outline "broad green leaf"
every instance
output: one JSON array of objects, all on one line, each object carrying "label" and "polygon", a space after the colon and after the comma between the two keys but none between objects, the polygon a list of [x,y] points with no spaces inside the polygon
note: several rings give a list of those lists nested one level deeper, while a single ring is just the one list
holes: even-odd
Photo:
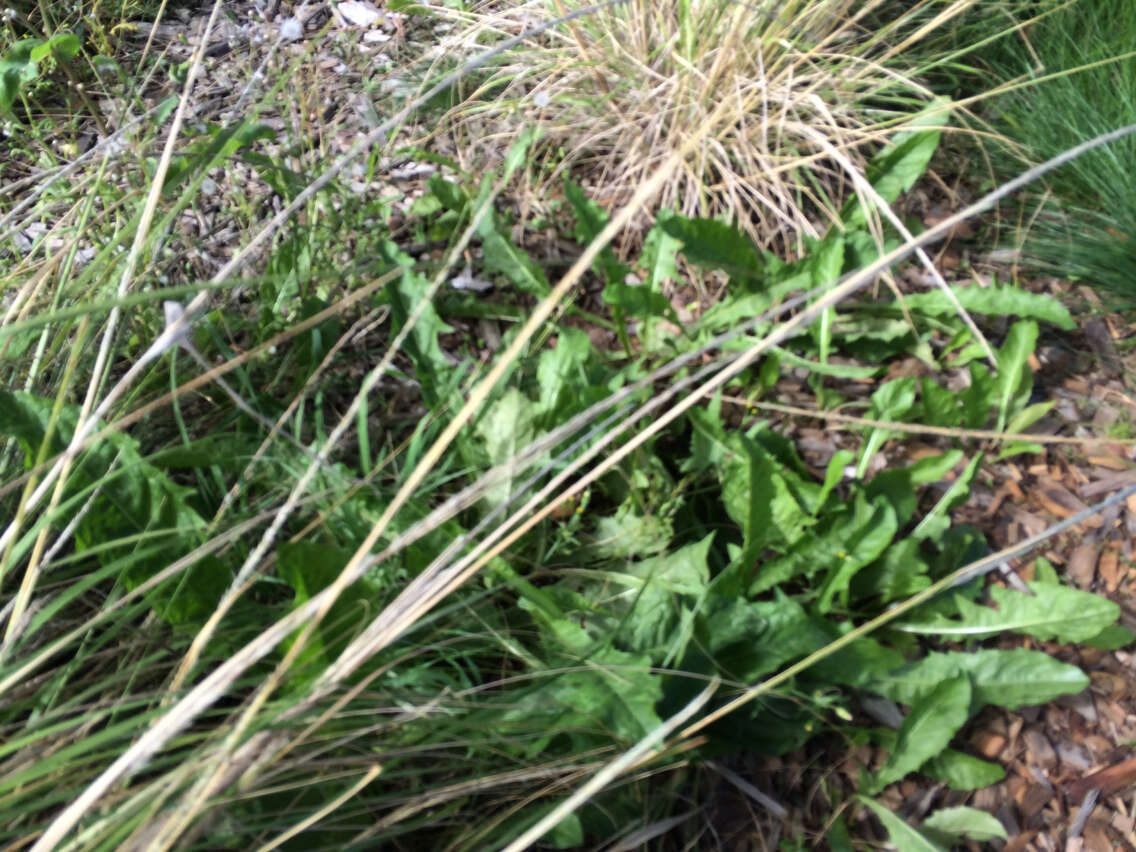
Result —
[{"label": "broad green leaf", "polygon": [[958,618],[937,618],[925,621],[910,621],[895,625],[900,629],[919,634],[953,637],[983,638],[1007,631],[1023,633],[1044,641],[1055,640],[1064,644],[1085,642],[1117,622],[1120,610],[1116,604],[1100,596],[1065,586],[1033,582],[1027,584],[1033,595],[997,586],[990,587],[990,596],[995,607],[981,606],[956,596]]},{"label": "broad green leaf", "polygon": [[[803,678],[824,686],[838,684],[859,689],[869,687],[875,678],[883,676],[901,666],[903,662],[903,655],[867,636],[856,640],[815,663],[804,673]],[[828,643],[846,634],[854,626],[847,621],[838,624],[830,620],[814,617],[813,624],[827,634]]]},{"label": "broad green leaf", "polygon": [[885,604],[905,598],[922,590],[930,585],[929,566],[920,553],[918,542],[910,538],[904,538],[888,547],[880,559],[860,571],[853,580],[851,587],[854,599],[879,597],[881,603]]},{"label": "broad green leaf", "polygon": [[828,376],[860,380],[871,378],[879,375],[884,367],[866,367],[848,364],[837,364],[810,361],[780,347],[772,347],[772,351],[776,353],[784,362],[790,365],[807,369],[814,374]]},{"label": "broad green leaf", "polygon": [[964,470],[951,484],[930,512],[926,514],[911,534],[912,538],[919,541],[929,538],[933,539],[944,533],[950,522],[950,511],[965,501],[969,495],[971,485],[979,470],[984,457],[981,452],[973,457]]},{"label": "broad green leaf", "polygon": [[899,420],[911,409],[915,400],[915,381],[910,376],[889,381],[879,387],[871,396],[871,419],[884,420]]},{"label": "broad green leaf", "polygon": [[537,125],[529,125],[522,129],[506,154],[504,165],[503,181],[508,182],[517,170],[526,162],[527,154],[533,143],[540,139],[544,131]]},{"label": "broad green leaf", "polygon": [[924,422],[929,425],[952,428],[959,426],[963,417],[959,397],[953,392],[941,386],[929,378],[924,378],[920,385],[920,396],[922,405]]},{"label": "broad green leaf", "polygon": [[704,592],[709,581],[708,554],[714,535],[710,533],[700,541],[667,553],[631,563],[626,572],[631,576],[640,578],[647,586],[656,586],[669,592],[696,597]]},{"label": "broad green leaf", "polygon": [[416,369],[416,376],[421,384],[428,405],[435,408],[441,401],[438,388],[441,379],[455,372],[441,346],[437,336],[454,330],[441,318],[432,302],[420,305],[427,297],[431,285],[428,279],[410,268],[413,261],[392,243],[385,242],[383,248],[388,260],[406,267],[401,277],[387,287],[386,292],[391,306],[392,322],[396,329],[401,329],[416,309],[420,311],[414,326],[403,344]]},{"label": "broad green leaf", "polygon": [[[910,377],[904,377],[884,383],[871,396],[872,404],[868,414],[869,419],[880,421],[901,422],[915,404],[915,379]],[[857,478],[862,479],[866,473],[869,462],[887,440],[895,435],[894,431],[885,428],[869,427],[868,437],[863,446],[857,470]]]},{"label": "broad green leaf", "polygon": [[604,303],[623,312],[626,316],[640,318],[668,316],[671,311],[671,305],[664,295],[645,284],[633,285],[613,281],[607,284],[601,295]]},{"label": "broad green leaf", "polygon": [[966,839],[980,842],[988,842],[996,839],[1007,840],[1007,833],[1002,824],[990,813],[966,806],[958,806],[938,810],[924,820],[922,827],[927,833],[934,832],[942,836],[946,841],[956,843]]},{"label": "broad green leaf", "polygon": [[952,790],[976,790],[1000,782],[1005,776],[1005,771],[1001,766],[952,749],[946,749],[942,753],[926,762],[920,770],[923,774],[946,783]]},{"label": "broad green leaf", "polygon": [[852,843],[851,837],[842,814],[838,813],[832,822],[831,828],[827,832],[825,839],[831,852],[855,852],[855,848]]},{"label": "broad green leaf", "polygon": [[829,495],[838,484],[843,480],[845,470],[855,459],[854,453],[846,449],[842,449],[835,452],[827,465],[823,484],[817,499],[818,510],[822,508]]},{"label": "broad green leaf", "polygon": [[721,397],[716,395],[704,408],[691,408],[687,416],[692,428],[690,453],[682,460],[682,472],[696,474],[717,469],[727,457],[728,451],[725,438],[725,432],[720,422],[721,412]]},{"label": "broad green leaf", "polygon": [[[545,423],[555,419],[561,414],[574,413],[582,409],[589,400],[590,394],[586,389],[594,385],[589,370],[597,361],[596,354],[586,333],[582,330],[569,327],[563,327],[558,330],[555,348],[547,348],[541,352],[536,371],[540,392],[538,402],[538,410]],[[599,393],[605,392],[602,388],[596,388]]]},{"label": "broad green leaf", "polygon": [[[913,128],[933,127],[937,129],[914,129],[897,134],[890,143],[871,159],[866,173],[868,180],[884,202],[891,204],[904,192],[910,189],[923,174],[938,145],[941,133],[938,128],[946,124],[949,118],[949,99],[940,97],[933,100],[929,106],[906,123]],[[855,229],[866,224],[865,211],[859,198],[853,198],[846,205],[840,217],[849,229]]]},{"label": "broad green leaf", "polygon": [[[530,759],[540,754],[554,737],[566,734],[577,748],[611,743],[613,739],[625,745],[636,743],[661,723],[654,709],[662,694],[661,679],[650,673],[651,662],[648,657],[607,649],[584,660],[566,658],[545,661],[542,665],[550,669],[560,666],[573,669],[562,674],[550,676],[548,681],[510,701],[508,706],[485,720],[485,726],[505,738],[517,736],[525,753]],[[586,671],[577,670],[586,664]]]},{"label": "broad green leaf", "polygon": [[850,581],[859,570],[877,559],[892,542],[899,526],[894,509],[887,500],[879,499],[870,503],[862,492],[857,492],[854,504],[854,512],[847,529],[844,549],[837,554],[839,562],[831,567],[821,588],[817,604],[818,611],[823,614],[830,611],[835,598],[845,607],[848,603]]},{"label": "broad green leaf", "polygon": [[899,703],[912,705],[930,693],[945,679],[966,675],[972,680],[974,709],[988,704],[1013,709],[1025,706],[1043,704],[1059,696],[1076,693],[1088,686],[1089,680],[1079,668],[1062,663],[1041,652],[1022,649],[982,649],[971,652],[932,653],[886,676],[874,679],[867,688]]},{"label": "broad green leaf", "polygon": [[891,503],[896,512],[901,524],[906,524],[913,516],[917,508],[915,485],[940,482],[962,457],[961,451],[953,450],[941,455],[924,458],[907,467],[885,470],[878,474],[867,484],[866,492],[870,499],[874,498],[878,495],[883,496]]},{"label": "broad green leaf", "polygon": [[0,59],[0,114],[11,112],[12,105],[18,96],[20,86],[35,79],[38,74],[38,68],[32,57],[33,51],[43,43],[38,39],[23,39],[15,43]]},{"label": "broad green leaf", "polygon": [[995,458],[996,462],[1013,456],[1023,454],[1035,455],[1044,453],[1044,448],[1042,444],[1022,441],[1016,441],[1004,444],[1001,450]]},{"label": "broad green leaf", "polygon": [[456,182],[446,178],[438,172],[428,179],[427,184],[431,195],[422,197],[433,197],[443,207],[456,213],[466,213],[470,204],[470,198],[464,189]]},{"label": "broad green leaf", "polygon": [[909,474],[911,482],[917,485],[935,483],[942,481],[946,474],[962,460],[964,454],[959,450],[951,450],[939,455],[926,457],[917,461],[905,469]]},{"label": "broad green leaf", "polygon": [[680,246],[680,241],[668,234],[657,222],[648,233],[644,241],[640,262],[646,270],[646,279],[644,284],[659,293],[663,285],[669,281],[677,279],[677,270],[675,256]]},{"label": "broad green leaf", "polygon": [[557,849],[565,849],[580,848],[585,842],[583,826],[579,814],[571,813],[555,825],[541,840],[541,845],[548,846]]},{"label": "broad green leaf", "polygon": [[[564,186],[565,195],[576,215],[575,238],[583,245],[588,245],[598,237],[608,222],[608,215],[600,205],[587,198],[581,188],[571,180],[566,180]],[[603,247],[596,260],[596,265],[604,277],[610,289],[613,285],[626,288],[625,279],[631,270],[619,260],[609,245]],[[604,298],[608,303],[621,307],[617,302],[608,301],[609,297],[618,299],[620,294],[613,291],[610,295],[605,291]],[[657,296],[662,299],[661,291]],[[647,289],[645,293],[653,292]]]},{"label": "broad green leaf", "polygon": [[546,296],[551,288],[543,271],[525,252],[515,246],[492,214],[482,217],[478,227],[478,234],[482,241],[483,258],[486,271],[491,274],[502,274],[520,291],[538,297]]},{"label": "broad green leaf", "polygon": [[1013,434],[1020,433],[1046,415],[1055,405],[1056,401],[1047,401],[1030,405],[1019,412],[1007,423],[1006,432]]},{"label": "broad green leaf", "polygon": [[[651,673],[649,656],[624,652],[595,642],[579,624],[537,606],[526,596],[519,600],[519,606],[534,617],[547,658],[540,662],[541,680],[536,686],[511,697],[505,709],[493,709],[485,722],[502,736],[525,735],[523,750],[529,758],[540,754],[555,736],[565,733],[581,747],[611,742],[612,738],[625,743],[635,743],[661,723],[654,707],[662,695],[662,679]],[[561,667],[566,670],[562,673],[547,673]]]},{"label": "broad green leaf", "polygon": [[989,555],[990,550],[984,533],[969,524],[954,523],[935,543],[940,551],[930,561],[933,567],[931,576],[941,578],[963,566]]},{"label": "broad green leaf", "polygon": [[833,331],[834,335],[850,343],[865,339],[890,343],[901,340],[912,333],[911,326],[903,319],[865,315],[859,312],[838,315]]},{"label": "broad green leaf", "polygon": [[1119,624],[1113,624],[1103,630],[1098,634],[1085,640],[1086,645],[1103,650],[1116,650],[1127,647],[1136,641],[1136,637],[1131,630]]},{"label": "broad green leaf", "polygon": [[830,572],[823,595],[822,606],[827,607],[834,595],[846,596],[848,582],[858,569],[878,558],[891,541],[897,529],[895,514],[890,505],[881,498],[871,501],[859,492],[851,505],[822,519],[814,530],[809,530],[784,556],[770,560],[758,566],[756,576],[749,588],[749,595],[755,595],[797,576],[813,576],[822,571]]},{"label": "broad green leaf", "polygon": [[751,602],[736,598],[730,599],[714,596],[697,618],[698,647],[708,651],[718,671],[728,678],[751,683],[789,662],[816,651],[830,641],[829,635],[818,627],[799,604],[793,599],[778,593],[773,601]]},{"label": "broad green leaf", "polygon": [[978,362],[969,364],[970,380],[969,386],[960,392],[964,415],[964,426],[975,429],[985,426],[995,399],[995,380],[984,365]]},{"label": "broad green leaf", "polygon": [[972,695],[971,685],[968,676],[958,676],[943,681],[913,705],[899,729],[895,746],[890,752],[886,762],[873,779],[869,791],[876,794],[886,786],[917,770],[929,759],[941,753],[968,718]]},{"label": "broad green leaf", "polygon": [[664,217],[660,214],[658,224],[666,234],[682,243],[682,254],[694,264],[707,268],[723,270],[737,281],[752,282],[760,278],[765,267],[764,259],[749,237],[736,228],[716,220],[689,218],[673,214]]},{"label": "broad green leaf", "polygon": [[[773,304],[775,295],[768,292],[741,292],[729,292],[724,298],[711,306],[702,316],[699,321],[699,327],[706,332],[716,332],[726,328],[730,328],[761,315]],[[724,348],[741,350],[752,345],[754,341],[747,335],[743,335],[728,342]],[[754,330],[753,334],[760,334],[767,326],[759,325]]]},{"label": "broad green leaf", "polygon": [[926,836],[899,817],[886,807],[864,796],[857,796],[858,800],[870,809],[877,817],[887,831],[891,841],[899,852],[947,852],[946,847],[941,846]]},{"label": "broad green leaf", "polygon": [[[708,553],[713,537],[712,532],[701,541],[669,553],[649,558],[628,566],[626,578],[639,581],[612,603],[627,606],[612,606],[613,613],[621,619],[616,639],[620,647],[629,651],[649,654],[654,662],[659,663],[666,658],[681,659],[682,647],[686,639],[682,626],[688,613],[692,613],[695,600],[704,593],[709,582]],[[624,578],[612,578],[622,583]]]},{"label": "broad green leaf", "polygon": [[666,549],[672,534],[672,526],[669,520],[657,514],[642,514],[639,501],[629,500],[621,504],[614,515],[603,516],[597,521],[594,536],[588,547],[598,556],[605,559],[623,559],[654,555]]},{"label": "broad green leaf", "polygon": [[998,372],[994,385],[995,403],[997,407],[997,430],[1002,432],[1009,417],[1017,411],[1019,404],[1029,397],[1033,382],[1028,360],[1034,349],[1038,333],[1037,324],[1031,321],[1021,321],[1011,326],[1004,343],[997,353]]},{"label": "broad green leaf", "polygon": [[[812,288],[833,284],[839,277],[844,264],[844,240],[842,232],[834,228],[826,237],[818,242],[809,242],[807,246],[806,265],[809,271]],[[832,347],[833,329],[836,317],[836,309],[830,306],[822,311],[816,322],[811,325],[810,330],[817,347],[819,365],[827,367]],[[817,369],[810,367],[815,375],[826,375]],[[845,373],[841,377],[852,378]]]},{"label": "broad green leaf", "polygon": [[[501,465],[508,462],[535,438],[536,405],[517,389],[510,387],[485,413],[477,422],[476,433],[481,440],[491,465]],[[520,476],[522,471],[513,471],[487,493],[486,498],[492,505],[499,505],[507,500],[513,491],[513,484]]]},{"label": "broad green leaf", "polygon": [[805,259],[805,265],[809,272],[811,289],[835,282],[840,275],[844,265],[844,233],[834,230],[820,241],[812,242],[808,247]]},{"label": "broad green leaf", "polygon": [[47,41],[32,48],[30,58],[33,63],[38,63],[50,57],[58,61],[69,61],[77,56],[81,48],[81,43],[77,36],[69,32],[62,32],[54,35]]},{"label": "broad green leaf", "polygon": [[[995,285],[989,287],[971,286],[952,286],[951,290],[967,313],[994,316],[1007,316],[1045,321],[1067,331],[1075,328],[1075,323],[1067,309],[1059,301],[1048,295],[1030,292],[1011,285]],[[955,316],[957,310],[945,293],[939,288],[925,292],[905,295],[905,300],[910,309],[932,316]]]},{"label": "broad green leaf", "polygon": [[1037,582],[1052,584],[1056,585],[1061,583],[1061,579],[1053,565],[1045,557],[1038,557],[1035,562],[1035,578]]},{"label": "broad green leaf", "polygon": [[586,197],[581,187],[571,180],[564,180],[564,193],[576,216],[576,224],[574,235],[577,241],[585,245],[594,240],[606,225],[609,217],[607,213],[600,205]]},{"label": "broad green leaf", "polygon": [[744,559],[753,558],[761,547],[795,543],[815,521],[807,512],[798,498],[807,490],[794,472],[773,458],[767,448],[753,438],[735,433],[726,434],[718,421],[715,403],[711,411],[691,410],[689,417],[694,428],[692,452],[685,466],[687,470],[715,469],[722,485],[722,500],[730,517],[743,531]]},{"label": "broad green leaf", "polygon": [[[277,551],[277,570],[279,577],[294,590],[294,606],[299,606],[331,584],[339,575],[353,553],[322,542],[310,541],[284,542]],[[320,624],[315,636],[309,640],[301,656],[301,660],[310,661],[322,657],[328,662],[344,648],[351,637],[352,627],[361,624],[369,607],[379,598],[379,591],[364,577],[340,594]]]}]

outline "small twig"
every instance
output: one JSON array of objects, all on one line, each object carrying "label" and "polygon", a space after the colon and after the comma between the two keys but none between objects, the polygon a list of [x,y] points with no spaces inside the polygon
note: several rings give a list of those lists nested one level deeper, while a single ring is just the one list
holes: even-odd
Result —
[{"label": "small twig", "polygon": [[779,819],[785,819],[788,815],[788,811],[779,803],[758,789],[753,785],[726,767],[721,765],[714,761],[707,761],[703,764],[708,768],[716,772],[759,805]]},{"label": "small twig", "polygon": [[503,852],[519,852],[528,848],[563,819],[572,813],[623,773],[636,765],[659,747],[669,734],[702,708],[717,689],[719,683],[716,678],[697,696],[680,711],[655,729],[620,757],[609,763],[585,784],[531,828],[507,846]]},{"label": "small twig", "polygon": [[742,406],[800,416],[841,422],[853,425],[884,429],[912,434],[939,436],[1008,442],[1017,441],[1045,444],[1089,445],[1096,444],[1114,444],[1126,446],[1136,445],[1136,439],[1099,438],[1091,437],[1086,438],[1026,433],[1010,433],[987,430],[968,429],[878,420],[783,404],[749,400],[733,396],[723,396],[724,400]]}]

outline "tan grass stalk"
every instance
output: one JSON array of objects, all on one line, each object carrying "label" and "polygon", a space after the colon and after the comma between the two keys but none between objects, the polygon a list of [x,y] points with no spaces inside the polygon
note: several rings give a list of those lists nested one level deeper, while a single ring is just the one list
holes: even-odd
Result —
[{"label": "tan grass stalk", "polygon": [[504,852],[520,852],[528,847],[630,768],[638,765],[660,748],[671,732],[696,713],[707,703],[717,689],[719,682],[715,679],[697,696],[678,712],[662,723],[625,753],[608,764],[575,792],[547,814],[533,826],[504,848]]},{"label": "tan grass stalk", "polygon": [[269,842],[258,847],[256,852],[270,852],[317,823],[336,810],[356,795],[380,774],[382,766],[375,764],[354,784],[333,800],[308,817],[302,820]]},{"label": "tan grass stalk", "polygon": [[[538,25],[469,60],[360,139],[261,228],[209,281],[214,284],[229,280],[253,258],[254,252],[267,242],[287,221],[352,162],[379,142],[385,141],[388,133],[401,126],[407,117],[437,94],[448,89],[464,76],[516,45],[565,21],[553,20]],[[140,375],[153,359],[174,344],[208,303],[211,288],[205,287],[186,305],[184,314],[175,322],[167,326],[147,352],[132,365],[98,405],[90,417],[82,418],[68,447],[56,460],[40,485],[29,499],[29,508],[39,504],[49,487],[86,444],[86,440],[97,424]],[[573,20],[624,0],[605,0],[596,5],[577,10],[568,17]],[[16,532],[10,523],[0,535],[0,548],[4,548]]]},{"label": "tan grass stalk", "polygon": [[[567,153],[531,193],[543,195],[558,177],[575,166],[595,183],[595,197],[602,205],[620,204],[660,159],[681,147],[692,132],[702,133],[705,142],[688,151],[677,179],[655,202],[685,215],[730,214],[762,246],[783,244],[792,252],[799,234],[817,235],[815,217],[835,222],[842,181],[826,161],[822,170],[835,198],[826,198],[792,173],[809,167],[817,174],[817,156],[804,138],[787,131],[786,122],[823,125],[833,145],[855,160],[865,145],[902,126],[904,118],[881,120],[866,107],[854,106],[891,87],[929,100],[931,93],[896,69],[883,66],[890,37],[914,19],[908,12],[873,34],[862,31],[861,19],[882,6],[882,0],[767,4],[712,2],[685,4],[662,0],[645,11],[642,2],[609,10],[578,30],[573,40],[527,48],[495,78],[508,88],[490,104],[471,103],[453,113],[455,132],[490,138],[497,127],[508,124],[527,87],[551,94],[552,105],[542,109],[553,132],[549,138],[563,143]],[[610,94],[587,97],[585,82],[601,63],[605,77],[619,81]],[[501,29],[511,9],[482,19],[484,30]],[[974,0],[954,0],[952,16],[964,10]],[[586,68],[579,63],[581,40],[588,42]],[[685,30],[700,26],[697,41]]]},{"label": "tan grass stalk", "polygon": [[[165,146],[157,164],[154,177],[117,288],[117,297],[122,298],[129,289],[147,237],[173,153],[209,36],[221,6],[221,0],[216,0],[200,41],[193,55],[180,102],[173,118]],[[74,433],[67,449],[38,487],[20,506],[23,511],[34,508],[57,478],[66,479],[72,463],[78,452],[78,445],[99,419],[100,413],[111,405],[116,397],[113,393],[108,395],[99,406],[95,406],[95,398],[105,370],[121,311],[117,306],[111,309],[92,371],[87,393],[80,411]],[[0,562],[0,578],[4,575],[11,546],[19,532],[19,523],[14,519],[0,536],[0,547],[4,547],[4,555]]]},{"label": "tan grass stalk", "polygon": [[[4,658],[2,653],[15,639],[23,625],[23,618],[39,576],[42,556],[50,529],[49,525],[44,525],[37,534],[28,563],[18,589],[0,648],[0,659]],[[87,335],[88,319],[84,316],[79,324],[71,352],[66,364],[60,390],[57,395],[41,451],[45,451],[50,442],[52,427],[56,422],[63,406],[64,398],[63,390],[70,385],[70,379],[74,373]],[[66,480],[62,477],[57,481],[47,512],[54,513],[62,499]],[[30,494],[35,479],[29,479],[25,494]],[[10,555],[10,548],[14,546],[14,538],[5,557],[4,563]],[[24,504],[22,500],[16,512],[22,512]]]},{"label": "tan grass stalk", "polygon": [[1025,433],[1012,433],[990,430],[970,429],[876,420],[836,412],[761,401],[749,401],[739,397],[723,396],[722,399],[743,406],[809,418],[814,418],[857,426],[886,429],[910,434],[993,441],[1005,443],[1026,442],[1049,445],[1089,446],[1103,444],[1126,446],[1136,446],[1136,438],[1080,437]]},{"label": "tan grass stalk", "polygon": [[[216,1],[199,43],[192,57],[181,100],[173,118],[165,146],[158,162],[150,192],[146,200],[117,288],[118,298],[125,295],[131,284],[157,205],[162,187],[185,115],[207,41],[221,6],[221,0]],[[121,311],[116,306],[109,315],[72,440],[72,445],[89,418],[108,359]],[[35,507],[31,498],[38,489],[29,489],[19,504],[16,516],[6,527],[0,558],[0,582],[7,572],[12,553],[25,513]],[[37,574],[34,561],[24,573],[13,614],[7,625],[5,643],[10,642],[21,622],[21,616],[30,596]],[[52,503],[57,503],[74,457],[74,453],[62,460]],[[56,413],[62,401],[62,392],[57,400]],[[37,540],[37,553],[42,542],[42,534]],[[47,487],[41,487],[38,491],[45,492]],[[40,486],[48,486],[47,479]]]}]

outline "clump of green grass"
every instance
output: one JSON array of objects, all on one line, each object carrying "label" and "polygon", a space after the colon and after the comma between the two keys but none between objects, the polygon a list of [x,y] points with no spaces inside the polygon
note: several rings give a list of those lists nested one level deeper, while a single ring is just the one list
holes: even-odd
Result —
[{"label": "clump of green grass", "polygon": [[[1019,168],[1023,157],[1037,162],[1097,134],[1136,122],[1136,7],[1121,0],[1077,0],[1038,6],[1039,17],[984,57],[987,66],[997,78],[1016,83],[1012,91],[992,98],[986,107],[997,129],[1015,144],[1015,156],[1002,157],[1003,174]],[[1136,293],[1136,143],[1131,137],[1079,159],[1047,178],[1047,192],[1028,195],[1020,217],[1006,225],[1028,264],[1057,275],[1076,278],[1129,302]]]}]

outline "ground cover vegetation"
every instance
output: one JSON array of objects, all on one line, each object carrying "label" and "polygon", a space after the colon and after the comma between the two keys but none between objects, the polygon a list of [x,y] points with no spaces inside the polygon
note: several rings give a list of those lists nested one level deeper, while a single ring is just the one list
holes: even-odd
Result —
[{"label": "ground cover vegetation", "polygon": [[[1031,456],[1067,439],[1028,432],[1053,409],[1030,368],[1041,337],[1077,326],[1066,305],[1016,280],[946,282],[924,254],[929,286],[915,290],[889,273],[923,227],[901,204],[929,175],[944,135],[975,120],[942,79],[971,69],[965,47],[1013,33],[1037,4],[798,2],[771,5],[632,1],[599,5],[339,3],[313,10],[239,7],[196,15],[147,6],[16,5],[5,18],[0,73],[5,153],[0,191],[0,368],[0,615],[0,838],[32,849],[291,848],[713,848],[726,842],[707,795],[737,753],[782,756],[819,740],[878,750],[853,789],[826,783],[821,826],[785,824],[768,848],[853,848],[885,838],[904,850],[1006,840],[1006,826],[966,796],[1003,778],[1003,766],[968,752],[960,736],[983,707],[1024,708],[1083,691],[1088,675],[1053,651],[1059,643],[1116,649],[1132,641],[1115,602],[1075,587],[1042,559],[1028,582],[990,582],[1020,550],[993,552],[982,530],[958,515],[992,461]],[[787,391],[844,430],[821,452],[785,435]],[[934,811],[915,822],[881,804],[881,792],[913,774],[940,784]],[[777,791],[748,788],[753,803],[783,820]]]},{"label": "ground cover vegetation", "polygon": [[[989,104],[993,125],[1012,143],[995,157],[1001,176],[1014,171],[1024,159],[1043,160],[1079,140],[1136,119],[1136,55],[1132,50],[1136,12],[1128,3],[1093,3],[1055,4],[1035,23],[984,56],[980,68],[1016,84]],[[1131,273],[1136,223],[1131,194],[1133,142],[1129,139],[1106,151],[1097,152],[1052,176],[1039,190],[1022,196],[1019,208],[1008,210],[1004,228],[1007,247],[1020,250],[1024,261],[1034,267],[1087,282],[1113,301],[1129,302],[1134,292]]]}]

